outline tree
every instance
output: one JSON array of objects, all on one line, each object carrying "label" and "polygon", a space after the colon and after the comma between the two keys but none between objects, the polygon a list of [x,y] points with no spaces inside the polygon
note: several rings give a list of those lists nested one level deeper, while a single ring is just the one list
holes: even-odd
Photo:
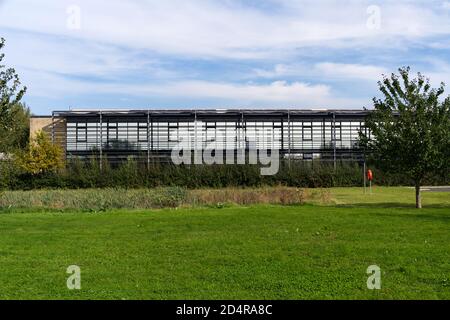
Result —
[{"label": "tree", "polygon": [[34,175],[56,171],[64,167],[63,150],[57,145],[53,144],[47,134],[42,131],[39,131],[25,152],[18,153],[16,158],[19,165],[26,172]]},{"label": "tree", "polygon": [[[7,152],[14,145],[9,138],[12,136],[23,136],[23,132],[22,129],[27,130],[23,125],[24,116],[26,118],[29,113],[24,105],[19,104],[19,103],[26,91],[26,87],[21,87],[21,83],[17,74],[13,68],[7,68],[3,65],[1,63],[4,58],[4,54],[0,54],[0,152]],[[4,38],[0,38],[0,51],[4,46],[5,42]],[[20,131],[16,134],[15,130],[19,130]]]},{"label": "tree", "polygon": [[27,146],[29,141],[30,127],[30,110],[26,105],[21,103],[17,103],[11,107],[10,112],[11,118],[12,120],[5,126],[0,126],[0,152],[14,152],[14,150],[23,149]]},{"label": "tree", "polygon": [[368,117],[365,124],[371,134],[360,133],[361,143],[370,153],[370,158],[382,169],[388,171],[401,172],[407,175],[414,181],[416,192],[416,207],[421,209],[421,185],[427,174],[437,173],[446,175],[450,174],[450,96],[443,100],[444,86],[443,82],[438,88],[432,88],[428,79],[418,72],[417,78],[410,79],[410,67],[399,68],[399,75],[393,74],[389,77],[385,76],[383,80],[378,83],[380,91],[384,95],[384,99],[373,98],[374,110]]}]

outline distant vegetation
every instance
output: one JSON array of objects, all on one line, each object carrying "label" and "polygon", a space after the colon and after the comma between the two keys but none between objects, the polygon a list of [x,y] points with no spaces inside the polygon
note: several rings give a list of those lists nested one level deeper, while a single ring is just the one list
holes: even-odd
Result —
[{"label": "distant vegetation", "polygon": [[[373,194],[365,194],[361,188],[316,188],[312,189],[277,186],[273,187],[243,188],[233,187],[218,189],[190,189],[175,187],[136,189],[108,188],[102,189],[6,191],[0,193],[0,213],[9,211],[41,209],[46,210],[78,210],[92,212],[107,211],[117,209],[153,209],[191,207],[210,207],[221,208],[229,206],[274,205],[299,205],[308,204],[331,205],[348,205],[371,204],[414,207],[414,196],[412,190],[404,187],[375,187]],[[447,193],[434,192],[426,195],[425,206],[450,207],[450,198]]]},{"label": "distant vegetation", "polygon": [[[191,189],[200,188],[280,186],[318,188],[331,187],[349,187],[362,186],[364,178],[362,167],[355,163],[340,163],[335,170],[332,163],[314,162],[292,162],[290,166],[283,162],[277,175],[271,176],[262,176],[258,166],[249,165],[177,166],[169,164],[157,164],[147,167],[132,160],[122,163],[119,167],[112,168],[105,162],[101,171],[98,162],[92,161],[87,163],[76,160],[69,164],[66,168],[33,174],[10,161],[0,161],[0,189],[24,190],[48,188],[52,189],[61,188],[67,189],[104,188],[147,188],[175,186]],[[400,173],[387,173],[373,168],[375,179],[375,184],[391,186],[406,185],[414,185],[414,181]],[[449,175],[444,174],[428,175],[423,182],[430,185],[450,184]]]}]

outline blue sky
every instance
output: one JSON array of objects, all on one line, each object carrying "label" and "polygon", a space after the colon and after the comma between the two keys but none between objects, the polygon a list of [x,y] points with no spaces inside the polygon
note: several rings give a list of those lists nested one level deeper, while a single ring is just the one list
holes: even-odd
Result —
[{"label": "blue sky", "polygon": [[374,1],[312,0],[165,0],[108,0],[0,0],[0,36],[7,40],[5,64],[16,68],[28,90],[24,100],[35,114],[48,114],[53,110],[64,110],[70,108],[284,108],[359,108],[371,106],[371,98],[377,94],[377,80],[401,66],[408,65],[430,77],[434,86],[443,81],[450,84],[450,1],[372,0]]}]

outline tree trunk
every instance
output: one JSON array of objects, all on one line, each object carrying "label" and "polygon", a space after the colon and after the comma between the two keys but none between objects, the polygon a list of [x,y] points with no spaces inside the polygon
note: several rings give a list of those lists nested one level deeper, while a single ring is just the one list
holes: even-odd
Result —
[{"label": "tree trunk", "polygon": [[416,192],[416,208],[418,209],[422,209],[421,192],[421,184],[420,182],[416,182],[415,188]]}]

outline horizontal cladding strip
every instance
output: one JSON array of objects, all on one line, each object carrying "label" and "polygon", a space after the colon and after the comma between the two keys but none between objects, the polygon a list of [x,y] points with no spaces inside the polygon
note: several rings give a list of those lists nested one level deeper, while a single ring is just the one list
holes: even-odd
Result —
[{"label": "horizontal cladding strip", "polygon": [[148,110],[81,110],[59,111],[54,111],[53,116],[72,117],[80,116],[84,117],[91,116],[97,117],[101,114],[104,116],[115,116],[119,117],[130,116],[138,116],[145,117],[149,115],[161,117],[167,116],[168,117],[202,117],[207,116],[218,117],[228,116],[232,117],[247,116],[270,116],[274,117],[299,116],[313,116],[311,117],[322,116],[349,116],[353,117],[355,116],[364,117],[371,112],[367,110],[324,110],[272,109],[239,109],[217,110],[155,110],[152,109]]}]

